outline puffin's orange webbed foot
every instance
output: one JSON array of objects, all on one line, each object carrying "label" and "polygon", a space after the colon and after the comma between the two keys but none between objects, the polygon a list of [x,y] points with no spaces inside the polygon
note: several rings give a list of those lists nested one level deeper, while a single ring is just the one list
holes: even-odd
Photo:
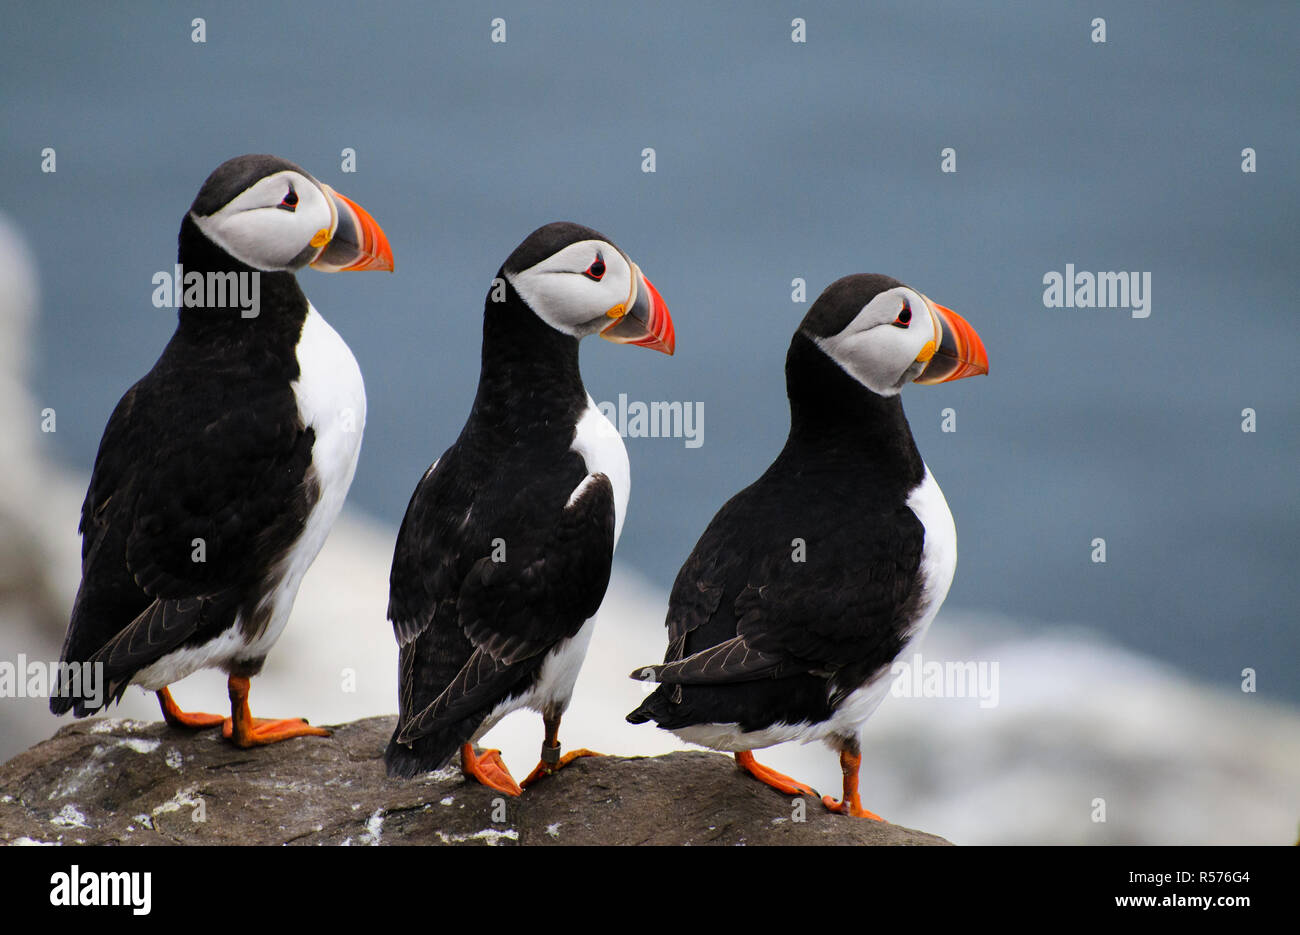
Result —
[{"label": "puffin's orange webbed foot", "polygon": [[735,753],[735,759],[739,768],[764,783],[788,795],[805,795],[817,798],[817,792],[809,786],[766,766],[758,763],[750,750]]},{"label": "puffin's orange webbed foot", "polygon": [[232,713],[231,718],[224,719],[222,725],[222,735],[241,748],[265,745],[301,736],[331,736],[331,732],[323,728],[310,726],[303,718],[277,719],[252,718],[248,704],[249,679],[230,675],[228,682]]},{"label": "puffin's orange webbed foot", "polygon": [[302,736],[315,736],[328,737],[333,734],[328,729],[312,726],[303,718],[278,719],[250,718],[245,729],[236,734],[234,721],[228,718],[223,720],[222,729],[223,737],[231,740],[238,746],[245,748],[273,743]]},{"label": "puffin's orange webbed foot", "polygon": [[822,801],[825,807],[832,812],[884,822],[884,819],[872,812],[863,808],[860,802],[850,799],[847,803],[843,801],[836,801],[830,795],[822,797]]},{"label": "puffin's orange webbed foot", "polygon": [[165,722],[171,727],[194,730],[208,729],[222,726],[226,718],[220,715],[197,712],[184,712],[171,696],[168,688],[164,688],[156,692]]},{"label": "puffin's orange webbed foot", "polygon": [[851,747],[842,749],[840,755],[843,778],[843,797],[838,802],[830,796],[825,796],[822,800],[825,807],[832,812],[884,822],[883,818],[864,808],[861,803],[858,790],[858,778],[861,757],[854,743]]},{"label": "puffin's orange webbed foot", "polygon": [[[583,757],[604,756],[603,754],[583,748],[569,752],[548,763],[548,751],[544,748],[542,757],[537,766],[520,784],[522,788],[527,788],[544,777],[552,775],[576,759]],[[554,751],[558,753],[560,747],[556,746]]]},{"label": "puffin's orange webbed foot", "polygon": [[499,750],[495,749],[484,750],[482,754],[475,754],[473,744],[467,743],[461,747],[462,770],[467,779],[472,779],[489,788],[516,797],[522,795],[522,790],[509,771],[503,761]]}]

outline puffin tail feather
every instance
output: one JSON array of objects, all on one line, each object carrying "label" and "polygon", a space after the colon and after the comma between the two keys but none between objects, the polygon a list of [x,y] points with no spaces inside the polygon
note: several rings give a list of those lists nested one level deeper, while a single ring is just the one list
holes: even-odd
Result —
[{"label": "puffin tail feather", "polygon": [[476,726],[471,722],[460,722],[429,733],[407,743],[399,742],[398,737],[403,727],[399,722],[383,753],[388,776],[394,778],[409,778],[444,768],[463,744],[471,737]]},{"label": "puffin tail feather", "polygon": [[669,701],[665,696],[665,688],[661,687],[644,699],[640,705],[626,716],[625,720],[631,724],[642,724],[652,721],[657,723],[665,719],[668,713]]}]

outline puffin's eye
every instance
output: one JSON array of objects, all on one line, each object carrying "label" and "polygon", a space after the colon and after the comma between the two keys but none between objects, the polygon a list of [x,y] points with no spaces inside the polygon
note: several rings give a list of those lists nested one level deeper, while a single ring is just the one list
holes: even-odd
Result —
[{"label": "puffin's eye", "polygon": [[595,281],[600,281],[606,271],[606,267],[602,256],[598,253],[596,258],[583,274]]},{"label": "puffin's eye", "polygon": [[277,207],[290,212],[294,212],[299,199],[291,183],[289,190]]},{"label": "puffin's eye", "polygon": [[901,328],[907,328],[912,318],[912,314],[909,305],[905,302],[895,321],[891,324]]}]

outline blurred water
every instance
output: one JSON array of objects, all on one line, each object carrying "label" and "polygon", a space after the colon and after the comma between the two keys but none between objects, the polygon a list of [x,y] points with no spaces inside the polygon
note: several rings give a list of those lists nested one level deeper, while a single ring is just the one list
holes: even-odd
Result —
[{"label": "blurred water", "polygon": [[[1261,694],[1300,699],[1297,453],[1296,204],[1296,6],[1169,3],[1106,11],[1082,4],[1003,4],[996,13],[956,4],[660,4],[629,7],[388,3],[366,7],[325,0],[308,5],[219,4],[198,13],[161,4],[7,6],[0,46],[0,202],[32,240],[44,290],[35,402],[58,410],[58,432],[41,439],[65,463],[87,471],[112,404],[153,362],[174,326],[171,314],[150,306],[151,274],[172,265],[179,221],[204,176],[224,158],[251,150],[283,154],[363,204],[388,231],[399,270],[392,277],[301,275],[302,287],[352,346],[366,376],[371,415],[351,502],[396,524],[421,473],[459,431],[474,393],[482,300],[492,275],[513,246],[540,222],[569,217],[603,230],[644,267],[672,308],[680,347],[674,359],[591,341],[583,371],[595,399],[692,400],[705,406],[705,444],[690,450],[678,439],[629,439],[635,488],[619,557],[665,588],[716,507],[769,463],[787,428],[781,367],[791,331],[808,306],[790,303],[790,279],[805,277],[810,297],[847,272],[886,271],[961,312],[981,331],[992,361],[990,377],[906,392],[912,428],[957,517],[962,556],[948,606],[1030,620],[1079,621],[1231,689],[1246,666],[1258,669]],[[1042,276],[1069,263],[1081,269],[1151,271],[1152,316],[1138,321],[1121,309],[1044,309]],[[1108,42],[1090,43],[1090,20],[1108,15]],[[957,148],[958,173],[939,173],[940,149]],[[207,43],[190,42],[191,16],[206,15]],[[508,42],[489,42],[491,16],[507,19]],[[790,42],[791,16],[807,19],[808,43]],[[44,146],[56,147],[58,173],[38,171]],[[338,171],[343,147],[357,149],[357,174]],[[1258,151],[1258,174],[1239,171],[1244,146]],[[1089,562],[1093,537],[1107,539],[1107,564]],[[1258,433],[1240,432],[1242,408],[1258,411]],[[940,412],[956,409],[958,432],[940,432]],[[657,172],[641,172],[642,148],[656,148]]]}]

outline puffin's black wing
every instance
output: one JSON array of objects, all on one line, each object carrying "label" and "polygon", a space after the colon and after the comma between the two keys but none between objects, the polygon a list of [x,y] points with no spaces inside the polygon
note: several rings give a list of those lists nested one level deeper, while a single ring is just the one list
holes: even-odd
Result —
[{"label": "puffin's black wing", "polygon": [[[751,534],[762,528],[761,508],[765,499],[760,481],[739,492],[719,509],[679,571],[671,591],[666,620],[668,639],[663,665],[641,667],[632,673],[632,678],[661,681],[657,673],[687,658],[693,651],[713,645],[713,641],[700,633],[704,629],[717,641],[735,635],[734,623],[729,614],[730,603],[724,604],[730,585],[731,598],[747,578],[751,549],[755,543]],[[670,688],[662,689],[645,703],[658,702],[664,691],[675,704],[682,700],[681,683],[672,683]]]},{"label": "puffin's black wing", "polygon": [[481,472],[474,466],[464,466],[459,441],[431,466],[414,489],[398,533],[390,575],[390,598],[387,613],[399,645],[398,698],[398,724],[385,755],[391,775],[412,775],[443,764],[396,742],[396,737],[409,720],[427,707],[460,671],[475,650],[460,628],[457,604],[461,583],[471,566],[490,546],[490,538],[476,537],[471,518]]},{"label": "puffin's black wing", "polygon": [[[475,730],[483,715],[538,669],[550,648],[574,635],[599,608],[608,584],[614,546],[615,510],[613,488],[605,474],[571,474],[565,483],[523,486],[500,514],[472,525],[485,538],[470,545],[463,511],[436,510],[432,503],[454,504],[457,471],[435,465],[413,497],[394,557],[389,612],[401,645],[399,727],[389,751],[390,767],[404,773],[436,768]],[[421,746],[418,765],[404,763],[407,758],[395,745],[409,745],[435,734],[437,742]],[[431,534],[421,532],[421,516],[432,520]]]},{"label": "puffin's black wing", "polygon": [[870,669],[891,662],[898,649],[897,640],[919,599],[918,573],[925,529],[910,509],[903,507],[875,521],[827,525],[807,535],[802,560],[795,560],[787,541],[775,540],[775,548],[749,552],[749,567],[738,579],[733,572],[725,589],[734,623],[734,635],[708,647],[692,646],[691,634],[700,624],[690,615],[697,614],[711,587],[689,587],[691,581],[678,581],[690,598],[679,611],[674,600],[669,612],[670,640],[675,629],[682,656],[650,668],[656,681],[672,684],[717,684],[799,674],[829,675],[845,667]]},{"label": "puffin's black wing", "polygon": [[691,554],[678,572],[671,592],[666,621],[669,642],[665,655],[665,664],[685,659],[687,638],[713,620],[727,593],[729,581],[743,581],[750,562],[749,550],[753,543],[741,532],[751,518],[748,513],[747,500],[750,492],[747,488],[722,507],[700,538]]},{"label": "puffin's black wing", "polygon": [[[65,662],[103,662],[109,701],[119,696],[135,672],[185,643],[210,638],[232,624],[242,602],[268,584],[276,561],[301,533],[319,492],[309,470],[315,433],[303,427],[292,395],[232,373],[230,381],[191,380],[164,355],[155,369],[122,397],[105,430],[82,511],[82,581],[75,603],[62,657]],[[88,713],[80,698],[52,698],[51,710]],[[263,625],[250,605],[245,616],[250,627]]]},{"label": "puffin's black wing", "polygon": [[507,666],[537,654],[570,637],[599,609],[609,582],[614,548],[615,508],[612,483],[604,473],[587,474],[550,524],[530,527],[503,542],[506,558],[498,562],[491,555],[478,560],[461,586],[459,605],[460,622],[468,638],[483,652]]},{"label": "puffin's black wing", "polygon": [[448,602],[453,609],[463,571],[458,571],[458,551],[455,547],[462,535],[457,522],[457,503],[471,504],[473,500],[473,486],[458,483],[452,455],[448,451],[430,466],[413,492],[398,532],[390,574],[390,587],[387,617],[391,621],[400,648],[409,645],[428,629],[442,605]]}]

